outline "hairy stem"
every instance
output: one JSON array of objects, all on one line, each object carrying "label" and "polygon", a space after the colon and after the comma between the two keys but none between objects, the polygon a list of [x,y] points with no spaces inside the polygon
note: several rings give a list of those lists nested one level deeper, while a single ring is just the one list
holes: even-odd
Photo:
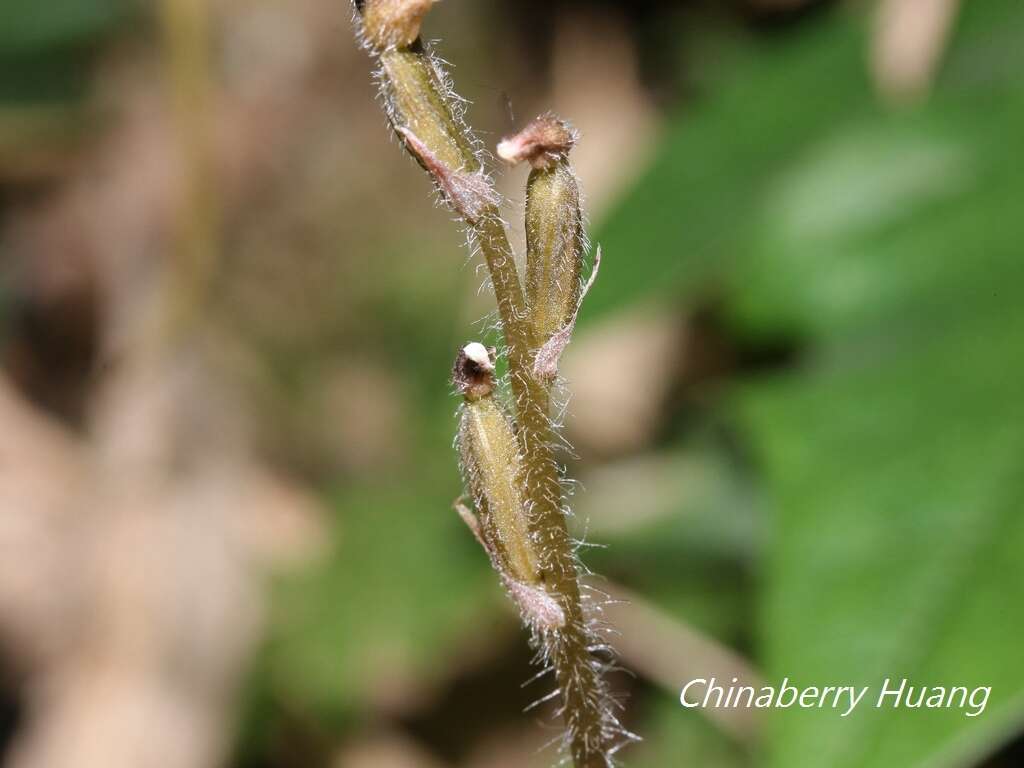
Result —
[{"label": "hairy stem", "polygon": [[529,372],[521,369],[512,371],[513,389],[519,388],[523,393],[516,396],[524,457],[523,466],[530,510],[530,524],[542,555],[542,568],[547,586],[556,595],[566,619],[565,628],[546,639],[546,651],[555,670],[558,686],[562,693],[563,716],[571,732],[570,752],[577,768],[596,768],[608,765],[607,757],[613,735],[606,731],[607,696],[589,648],[593,639],[583,612],[579,586],[577,565],[562,506],[562,488],[552,448],[554,436],[549,415],[550,395],[546,386],[535,380]]},{"label": "hairy stem", "polygon": [[549,413],[551,406],[550,382],[534,375],[534,359],[544,341],[530,322],[522,285],[492,183],[484,173],[477,140],[462,119],[460,104],[438,63],[418,38],[419,23],[430,4],[429,0],[356,0],[355,6],[363,21],[362,40],[380,64],[378,76],[389,121],[409,152],[430,175],[443,198],[464,221],[489,270],[507,349],[511,386],[517,413],[517,438],[521,455],[517,484],[526,500],[527,524],[538,554],[543,588],[559,604],[565,623],[538,632],[542,652],[556,672],[571,756],[577,768],[597,768],[611,765],[611,754],[620,736],[601,674],[603,666],[591,653],[596,642],[584,613],[573,543],[567,530],[560,473],[554,457],[555,432]]},{"label": "hairy stem", "polygon": [[525,313],[522,289],[515,261],[504,224],[496,207],[488,209],[478,223],[471,227],[473,238],[485,260],[493,287],[506,345],[508,349],[509,363],[517,404],[525,394],[525,390],[515,390],[516,372],[526,370],[530,360],[530,335]]},{"label": "hairy stem", "polygon": [[[482,163],[475,149],[478,144],[456,110],[454,99],[439,68],[420,41],[416,40],[408,47],[387,49],[379,54],[380,67],[379,76],[389,119],[400,137],[410,133],[430,152],[437,166],[431,164],[413,147],[411,152],[447,196],[449,188],[459,189],[457,180],[446,183],[437,176],[446,172],[452,176],[481,174]],[[480,208],[471,219],[464,217],[474,241],[484,257],[492,282],[510,359],[524,365],[528,342],[522,288],[504,223],[496,204],[490,200],[496,197],[489,179],[482,176],[477,180],[488,187],[483,191],[470,188],[464,194],[482,197]],[[449,199],[460,215],[464,213]]]}]

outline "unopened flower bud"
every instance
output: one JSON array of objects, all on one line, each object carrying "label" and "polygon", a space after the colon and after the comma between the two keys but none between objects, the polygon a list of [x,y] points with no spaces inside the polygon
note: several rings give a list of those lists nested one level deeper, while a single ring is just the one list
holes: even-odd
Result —
[{"label": "unopened flower bud", "polygon": [[380,54],[380,80],[391,123],[408,151],[429,174],[446,202],[468,223],[475,224],[488,209],[497,206],[498,197],[476,154],[466,138],[457,106],[448,90],[438,64],[421,50],[394,48]]},{"label": "unopened flower bud", "polygon": [[491,395],[494,387],[494,373],[495,369],[493,359],[495,352],[494,348],[489,349],[477,342],[471,342],[459,350],[453,369],[453,380],[457,389],[468,400],[475,400]]},{"label": "unopened flower bud", "polygon": [[545,164],[534,166],[528,180],[525,218],[527,243],[526,276],[526,298],[535,344],[540,347],[569,323],[576,309],[580,293],[580,280],[585,249],[585,240],[580,206],[578,182],[565,153]]},{"label": "unopened flower bud", "polygon": [[422,20],[436,0],[357,0],[356,5],[362,16],[364,35],[369,45],[378,50],[400,47],[409,47],[419,37]]},{"label": "unopened flower bud", "polygon": [[459,353],[455,366],[455,382],[465,399],[462,409],[457,441],[468,487],[480,515],[480,527],[484,538],[495,551],[495,556],[503,565],[512,580],[535,585],[541,580],[538,561],[529,533],[525,500],[518,486],[520,463],[519,446],[508,416],[493,396],[493,358],[482,345],[474,343],[465,346]]}]

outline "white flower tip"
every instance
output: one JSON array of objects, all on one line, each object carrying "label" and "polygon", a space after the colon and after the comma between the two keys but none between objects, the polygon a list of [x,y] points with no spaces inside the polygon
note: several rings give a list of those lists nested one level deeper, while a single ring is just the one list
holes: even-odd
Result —
[{"label": "white flower tip", "polygon": [[463,347],[462,352],[466,359],[472,362],[483,371],[491,372],[495,369],[488,349],[482,344],[478,342],[470,342]]}]

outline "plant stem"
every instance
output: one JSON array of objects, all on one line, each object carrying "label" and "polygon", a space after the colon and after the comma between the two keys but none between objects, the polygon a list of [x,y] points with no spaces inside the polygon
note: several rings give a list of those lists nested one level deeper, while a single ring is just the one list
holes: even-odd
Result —
[{"label": "plant stem", "polygon": [[166,45],[169,88],[177,141],[184,171],[178,235],[165,302],[165,311],[158,334],[165,341],[172,341],[185,335],[197,325],[216,269],[219,246],[219,226],[212,154],[211,104],[213,100],[210,58],[210,9],[203,0],[162,0],[160,7]]},{"label": "plant stem", "polygon": [[[545,339],[537,338],[528,320],[523,288],[490,179],[483,175],[481,158],[474,149],[480,145],[462,119],[459,104],[442,71],[420,40],[409,37],[407,21],[417,24],[422,15],[422,3],[415,3],[421,15],[402,18],[397,0],[379,0],[380,18],[397,19],[396,27],[368,26],[362,30],[365,44],[380,61],[378,76],[389,120],[411,154],[430,173],[443,197],[462,217],[486,263],[492,282],[507,349],[511,387],[517,413],[517,435],[522,456],[519,484],[526,499],[530,532],[537,545],[544,587],[559,604],[566,618],[564,626],[539,633],[542,650],[556,674],[572,759],[577,768],[602,768],[611,765],[611,754],[621,733],[612,713],[607,689],[601,675],[603,665],[591,652],[597,642],[584,614],[574,547],[567,530],[560,474],[554,456],[555,431],[550,416],[550,382],[537,380],[533,372],[535,354]],[[356,2],[357,12],[365,13],[368,3]]]},{"label": "plant stem", "polygon": [[606,732],[607,697],[589,649],[593,641],[582,608],[576,559],[562,504],[562,487],[553,451],[555,437],[550,416],[550,387],[533,376],[533,361],[539,346],[533,338],[524,314],[516,310],[523,304],[521,284],[503,223],[495,210],[470,227],[487,263],[505,336],[523,460],[521,485],[527,498],[531,531],[537,541],[545,584],[559,602],[567,620],[565,627],[550,635],[546,649],[562,692],[563,713],[572,737],[570,748],[576,768],[596,768],[608,765],[609,736]]},{"label": "plant stem", "polygon": [[[529,327],[526,320],[522,287],[504,223],[496,207],[487,209],[476,225],[470,225],[470,231],[485,260],[493,288],[506,345],[508,349],[509,364],[515,390],[515,371],[527,370],[530,348]],[[516,402],[520,400],[521,392],[516,390]]]},{"label": "plant stem", "polygon": [[571,734],[570,749],[576,768],[606,767],[611,734],[606,733],[607,694],[589,649],[592,639],[583,610],[579,586],[577,565],[562,506],[562,488],[552,449],[554,436],[549,415],[550,395],[547,387],[531,377],[532,356],[528,356],[529,364],[526,368],[513,368],[511,375],[517,406],[524,459],[523,463],[524,483],[531,511],[530,522],[538,543],[546,585],[559,601],[566,618],[565,627],[547,639],[546,651],[555,670],[558,685],[562,693],[563,716]]}]

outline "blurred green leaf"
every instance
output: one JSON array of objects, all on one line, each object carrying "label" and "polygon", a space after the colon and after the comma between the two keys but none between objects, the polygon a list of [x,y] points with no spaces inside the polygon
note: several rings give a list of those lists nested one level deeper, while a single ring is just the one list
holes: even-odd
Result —
[{"label": "blurred green leaf", "polygon": [[652,711],[646,714],[643,742],[628,751],[626,759],[632,768],[663,768],[667,766],[698,766],[702,768],[741,768],[752,764],[750,755],[724,735],[708,726],[707,722],[695,710],[682,710],[676,697],[660,694],[654,698]]},{"label": "blurred green leaf", "polygon": [[1018,461],[1024,450],[1024,417],[1018,396],[1024,371],[1006,368],[1007,356],[1019,349],[1024,317],[967,324],[961,334],[940,337],[914,351],[893,351],[894,359],[819,371],[749,388],[743,402],[777,508],[765,599],[764,631],[766,662],[772,678],[788,675],[807,684],[859,684],[877,687],[885,677],[907,677],[922,684],[994,685],[991,702],[985,716],[971,720],[955,709],[913,713],[865,708],[845,722],[829,711],[778,716],[774,765],[867,766],[918,765],[960,740],[1001,733],[1007,720],[1019,717],[1024,668],[1018,641],[1024,626],[1019,554],[1024,548],[1024,518],[1019,513],[1024,484]]},{"label": "blurred green leaf", "polygon": [[713,281],[733,267],[737,256],[750,242],[754,211],[758,208],[773,177],[791,163],[794,155],[847,116],[874,109],[866,73],[850,64],[866,44],[858,24],[836,24],[808,27],[783,40],[762,43],[749,52],[745,64],[729,64],[737,70],[731,82],[715,83],[706,100],[699,100],[674,120],[648,171],[633,191],[595,232],[594,241],[601,244],[605,255],[601,279],[588,297],[584,319],[640,298]]},{"label": "blurred green leaf", "polygon": [[107,30],[123,16],[130,0],[52,0],[42,3],[31,0],[5,0],[0,6],[0,50],[6,54],[82,43]]},{"label": "blurred green leaf", "polygon": [[629,586],[671,614],[725,643],[740,648],[749,643],[755,566],[763,541],[759,511],[746,477],[739,476],[736,466],[727,460],[724,450],[708,438],[688,443],[684,449],[632,459],[590,473],[582,480],[585,490],[577,498],[576,536],[601,542],[602,546],[585,552],[585,562],[598,573]]},{"label": "blurred green leaf", "polygon": [[[448,665],[440,662],[445,649],[467,634],[468,624],[499,603],[501,596],[490,575],[488,562],[453,511],[433,501],[455,495],[434,488],[434,493],[412,494],[398,490],[351,491],[338,495],[334,504],[339,513],[335,549],[321,565],[280,585],[269,661],[281,700],[311,706],[320,719],[332,720],[359,712],[369,701],[408,694],[416,680],[429,680]],[[431,484],[410,483],[414,492]]]},{"label": "blurred green leaf", "polygon": [[887,112],[873,102],[864,72],[865,36],[858,18],[833,14],[753,56],[724,91],[677,121],[653,167],[599,236],[608,251],[606,291],[593,294],[598,312],[656,290],[655,281],[692,297],[710,288],[722,296],[731,330],[745,345],[779,337],[802,340],[801,363],[776,374],[745,378],[728,400],[763,472],[774,514],[761,607],[762,660],[770,680],[787,676],[803,685],[871,685],[875,695],[886,677],[927,685],[993,685],[987,712],[972,719],[959,710],[860,709],[846,720],[831,711],[774,711],[768,741],[770,764],[786,768],[889,768],[893,766],[966,765],[994,748],[1024,720],[1024,587],[1021,576],[1024,431],[1024,305],[1017,290],[1024,280],[1022,201],[1024,197],[1024,87],[1019,78],[1024,42],[1024,7],[1012,0],[967,4],[932,99],[919,108]]},{"label": "blurred green leaf", "polygon": [[58,0],[42,3],[29,0],[4,0],[0,5],[0,107],[72,102],[82,97],[87,85],[90,71],[91,51],[138,7],[133,0]]},{"label": "blurred green leaf", "polygon": [[958,104],[938,95],[928,109],[910,118],[883,118],[838,130],[780,179],[763,212],[763,234],[735,283],[736,311],[747,329],[781,327],[815,338],[808,363],[792,375],[750,383],[739,398],[778,509],[764,613],[767,667],[776,679],[788,674],[804,684],[869,684],[874,692],[888,676],[922,685],[994,686],[987,711],[975,719],[956,709],[917,711],[863,707],[845,722],[828,711],[788,713],[775,718],[773,765],[874,767],[947,763],[991,749],[1022,716],[1024,661],[1019,651],[1024,615],[1019,553],[1024,550],[1023,481],[1024,413],[1019,396],[1024,386],[1024,307],[1012,287],[1024,280],[1019,202],[1024,194],[1024,168],[1012,137],[1024,135],[1024,98],[1008,92],[1002,109],[966,119]]}]

